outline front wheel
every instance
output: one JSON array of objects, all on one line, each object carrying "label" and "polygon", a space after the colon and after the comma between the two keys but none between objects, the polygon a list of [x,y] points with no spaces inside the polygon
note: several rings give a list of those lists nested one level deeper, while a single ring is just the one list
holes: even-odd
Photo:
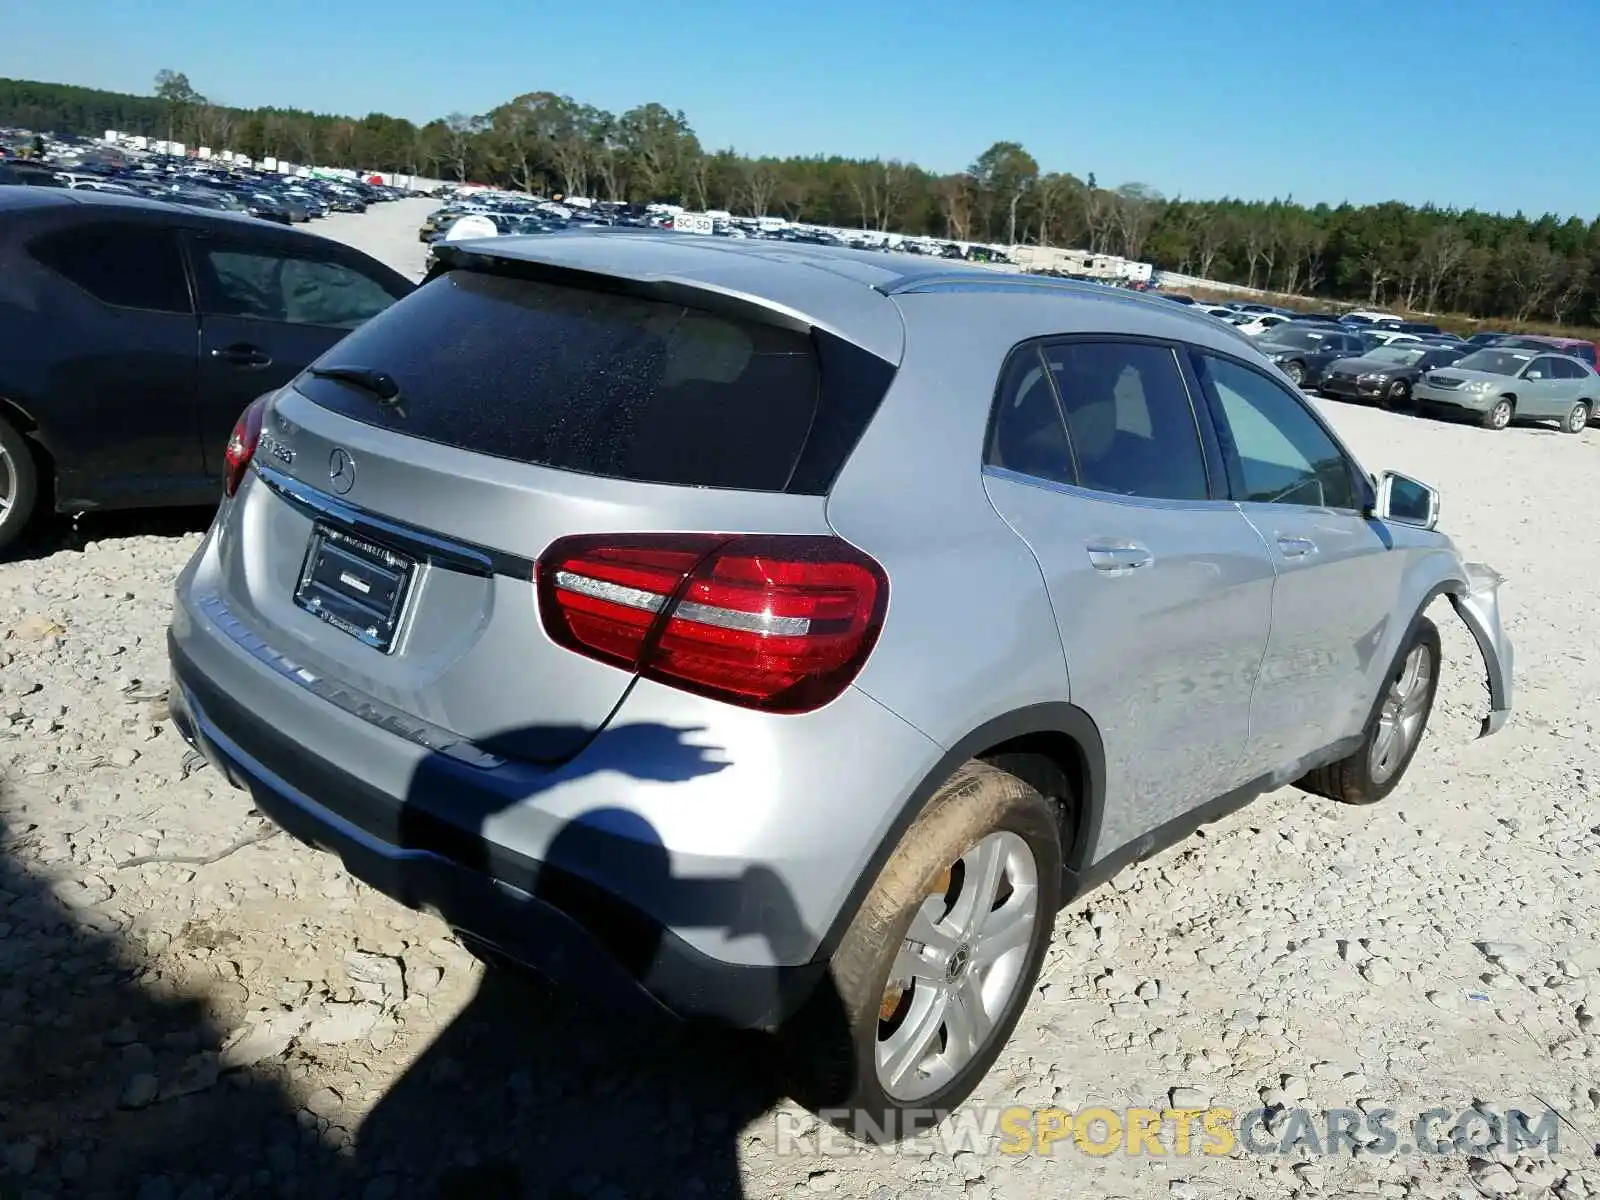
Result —
[{"label": "front wheel", "polygon": [[1511,422],[1514,410],[1513,403],[1508,399],[1503,398],[1496,401],[1484,414],[1482,418],[1482,425],[1486,428],[1499,431],[1507,428]]},{"label": "front wheel", "polygon": [[1381,801],[1398,785],[1422,740],[1433,706],[1442,658],[1439,632],[1429,618],[1421,617],[1386,678],[1383,693],[1369,718],[1361,745],[1346,758],[1309,773],[1296,783],[1301,789],[1350,805],[1369,805]]},{"label": "front wheel", "polygon": [[969,1096],[988,1073],[1021,1016],[1038,976],[1060,901],[1062,855],[1057,809],[1036,790],[998,767],[970,761],[942,787],[900,841],[831,959],[829,977],[781,1036],[794,1098],[858,1140],[881,1144],[905,1140],[941,1122]]},{"label": "front wheel", "polygon": [[1297,387],[1303,385],[1306,377],[1306,371],[1304,365],[1296,361],[1291,361],[1283,365],[1283,371]]},{"label": "front wheel", "polygon": [[1563,431],[1569,434],[1579,434],[1585,429],[1590,419],[1591,407],[1588,401],[1579,401],[1572,407],[1562,425]]},{"label": "front wheel", "polygon": [[1406,405],[1410,397],[1410,386],[1405,380],[1396,380],[1386,388],[1380,399],[1380,406],[1384,408],[1394,408]]}]

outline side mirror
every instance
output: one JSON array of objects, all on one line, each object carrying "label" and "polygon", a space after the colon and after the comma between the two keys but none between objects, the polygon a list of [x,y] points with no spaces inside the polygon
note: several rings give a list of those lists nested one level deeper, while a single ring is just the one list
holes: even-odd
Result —
[{"label": "side mirror", "polygon": [[1389,470],[1379,480],[1374,513],[1379,519],[1431,529],[1436,527],[1441,503],[1438,492],[1426,484]]}]

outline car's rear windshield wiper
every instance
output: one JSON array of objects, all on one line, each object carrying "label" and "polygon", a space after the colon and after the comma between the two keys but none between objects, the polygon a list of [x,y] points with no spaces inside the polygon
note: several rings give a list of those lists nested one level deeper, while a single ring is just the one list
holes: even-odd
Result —
[{"label": "car's rear windshield wiper", "polygon": [[389,374],[370,368],[355,366],[311,366],[307,372],[313,376],[351,384],[373,394],[385,406],[396,405],[400,397],[400,385]]}]

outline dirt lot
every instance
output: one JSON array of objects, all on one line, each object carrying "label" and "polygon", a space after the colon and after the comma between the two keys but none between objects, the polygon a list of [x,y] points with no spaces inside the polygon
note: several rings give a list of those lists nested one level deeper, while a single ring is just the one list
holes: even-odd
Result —
[{"label": "dirt lot", "polygon": [[[1437,612],[1449,660],[1430,734],[1402,789],[1376,810],[1340,808],[1285,789],[1124,876],[1060,918],[1056,949],[1014,1043],[984,1086],[986,1106],[1194,1106],[1395,1109],[1400,1145],[1323,1153],[1091,1156],[1066,1139],[1051,1154],[1005,1155],[994,1140],[922,1143],[896,1153],[802,1154],[817,1144],[755,1060],[726,1046],[630,1028],[530,982],[484,974],[439,925],[351,882],[335,862],[274,834],[211,769],[194,769],[165,715],[165,633],[172,577],[198,542],[204,518],[92,519],[50,551],[0,567],[0,1195],[195,1199],[226,1196],[774,1196],[796,1191],[854,1197],[1230,1196],[1598,1196],[1600,949],[1594,926],[1600,879],[1594,594],[1600,543],[1587,529],[1600,437],[1518,427],[1502,434],[1331,404],[1331,416],[1371,467],[1403,469],[1444,489],[1443,525],[1470,554],[1501,569],[1518,661],[1517,714],[1501,736],[1472,740],[1485,694],[1472,644],[1446,607]],[[1409,1150],[1412,1115],[1471,1107],[1561,1112],[1559,1148],[1549,1154],[1429,1155]],[[430,204],[414,200],[316,226],[420,274],[415,228]]]}]

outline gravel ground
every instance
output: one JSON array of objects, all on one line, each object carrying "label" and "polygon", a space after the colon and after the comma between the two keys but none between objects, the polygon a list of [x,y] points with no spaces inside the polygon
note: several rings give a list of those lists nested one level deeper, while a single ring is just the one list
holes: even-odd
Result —
[{"label": "gravel ground", "polygon": [[[1438,611],[1448,661],[1430,734],[1403,787],[1377,809],[1340,808],[1285,789],[1133,870],[1061,917],[1054,952],[1013,1043],[982,1090],[987,1105],[1389,1107],[1404,1121],[1427,1108],[1561,1110],[1560,1148],[1551,1155],[1379,1153],[1089,1156],[1066,1140],[1051,1154],[1005,1155],[990,1141],[918,1143],[897,1153],[851,1151],[807,1133],[756,1058],[730,1045],[622,1026],[530,981],[483,972],[435,919],[409,912],[346,878],[336,862],[271,833],[243,795],[191,762],[166,717],[164,634],[173,576],[198,543],[205,515],[92,520],[0,573],[0,1196],[199,1198],[229,1196],[773,1196],[794,1191],[855,1197],[1214,1196],[1598,1196],[1600,949],[1593,926],[1600,847],[1592,698],[1600,695],[1600,654],[1587,642],[1600,549],[1586,530],[1600,437],[1521,428],[1500,434],[1332,404],[1331,416],[1373,467],[1406,470],[1443,488],[1445,529],[1507,576],[1508,626],[1518,648],[1518,712],[1502,735],[1472,740],[1485,695],[1472,643],[1446,607]],[[416,225],[431,203],[412,200],[316,226],[420,274]]]}]

